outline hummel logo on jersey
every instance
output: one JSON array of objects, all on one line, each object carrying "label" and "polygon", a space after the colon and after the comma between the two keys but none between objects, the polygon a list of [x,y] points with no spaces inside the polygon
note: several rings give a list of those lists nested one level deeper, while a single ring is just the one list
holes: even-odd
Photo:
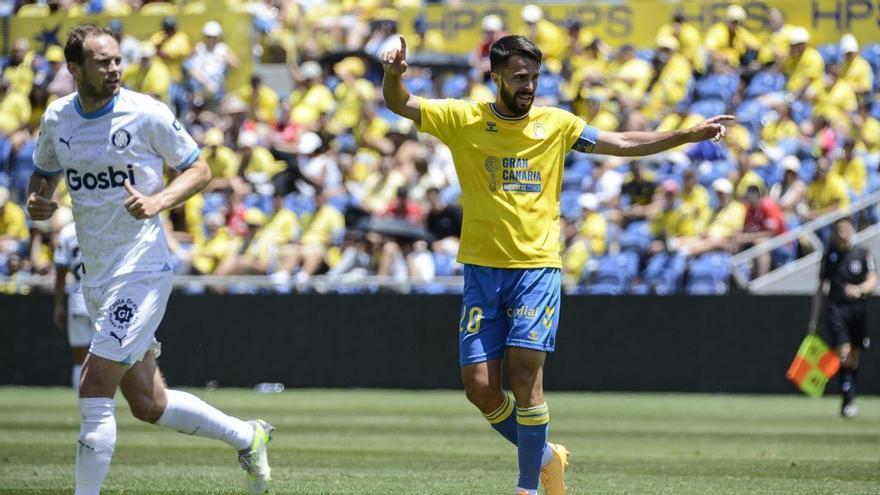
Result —
[{"label": "hummel logo on jersey", "polygon": [[89,190],[93,190],[97,189],[104,190],[123,186],[126,179],[133,185],[136,185],[135,177],[132,164],[128,164],[126,171],[117,170],[112,167],[107,167],[107,172],[100,172],[96,174],[90,173],[85,173],[81,177],[75,169],[68,169],[66,173],[66,179],[69,190],[76,191],[82,188]]},{"label": "hummel logo on jersey", "polygon": [[59,141],[67,146],[68,150],[70,150],[70,141],[71,141],[73,136],[71,135],[66,141],[65,139],[59,137]]},{"label": "hummel logo on jersey", "polygon": [[497,132],[497,123],[493,121],[487,121],[485,130],[488,132]]}]

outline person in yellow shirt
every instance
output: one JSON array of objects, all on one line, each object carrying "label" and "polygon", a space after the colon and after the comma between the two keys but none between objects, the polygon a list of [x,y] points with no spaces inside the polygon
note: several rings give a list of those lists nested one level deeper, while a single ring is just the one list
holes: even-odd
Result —
[{"label": "person in yellow shirt", "polygon": [[765,180],[754,169],[765,166],[769,163],[767,156],[760,152],[756,152],[749,155],[742,154],[738,155],[738,176],[736,181],[735,196],[738,200],[744,198],[749,187],[753,186],[758,188],[761,196],[765,195],[768,189]]},{"label": "person in yellow shirt", "polygon": [[7,79],[0,79],[0,115],[3,115],[9,121],[0,126],[0,131],[10,134],[26,126],[32,115],[32,107],[28,96],[16,91]]},{"label": "person in yellow shirt", "polygon": [[204,220],[205,228],[207,232],[203,243],[197,243],[193,249],[192,267],[193,274],[213,274],[217,268],[228,258],[233,257],[241,244],[241,239],[231,232],[229,228],[224,225],[225,221],[223,214],[219,212],[213,212],[206,215]]},{"label": "person in yellow shirt", "polygon": [[710,251],[733,249],[731,241],[735,235],[743,230],[746,213],[746,205],[734,198],[734,190],[733,185],[727,178],[720,178],[711,183],[718,199],[718,208],[715,212],[705,232],[695,237],[680,239],[675,247],[682,254],[697,256]]},{"label": "person in yellow shirt", "polygon": [[544,63],[551,72],[558,73],[561,69],[569,48],[569,36],[563,28],[545,18],[542,8],[534,4],[527,4],[521,10],[521,17],[526,26],[526,34],[541,50],[544,56]]},{"label": "person in yellow shirt", "polygon": [[278,119],[277,115],[280,99],[279,95],[271,88],[263,83],[262,78],[258,75],[252,75],[248,84],[243,85],[234,92],[248,106],[248,117],[256,122],[271,124],[275,124]]},{"label": "person in yellow shirt", "polygon": [[860,95],[865,95],[871,91],[873,87],[873,72],[870,64],[859,54],[859,45],[855,37],[851,34],[846,34],[841,38],[840,45],[840,51],[843,57],[841,71],[841,77],[850,84],[855,92]]},{"label": "person in yellow shirt", "polygon": [[829,65],[824,80],[816,80],[805,96],[814,100],[813,115],[822,117],[832,122],[838,122],[846,119],[850,114],[854,114],[858,108],[858,102],[856,94],[851,85],[845,80],[839,77],[840,73],[840,64]]},{"label": "person in yellow shirt", "polygon": [[872,116],[870,111],[871,105],[870,100],[865,99],[860,104],[858,112],[853,119],[853,124],[856,132],[860,140],[857,144],[857,150],[864,158],[867,166],[872,170],[877,170],[880,166],[880,121]]},{"label": "person in yellow shirt", "polygon": [[[549,411],[543,397],[542,373],[547,353],[554,351],[561,293],[561,230],[559,210],[564,156],[571,150],[607,155],[634,156],[661,152],[691,142],[720,138],[732,116],[718,116],[688,130],[667,133],[598,131],[570,112],[558,108],[533,105],[542,62],[541,50],[524,36],[506,36],[494,42],[490,50],[491,76],[497,89],[495,102],[472,103],[456,99],[434,100],[414,96],[404,87],[402,75],[408,70],[406,40],[401,35],[399,44],[380,55],[384,68],[383,93],[388,109],[414,122],[418,130],[433,135],[449,148],[462,191],[463,227],[457,260],[464,265],[464,298],[459,326],[460,367],[467,397],[499,433],[517,446],[520,471],[517,491],[536,494],[541,477],[547,495],[566,494],[564,472],[569,452],[564,447],[547,442]],[[500,387],[505,358],[514,399]],[[550,462],[541,463],[545,452]]]},{"label": "person in yellow shirt", "polygon": [[577,99],[572,102],[572,112],[582,118],[591,125],[599,130],[616,131],[619,127],[619,122],[616,116],[609,109],[611,103],[606,91],[589,87],[585,82],[584,87]]},{"label": "person in yellow shirt", "polygon": [[766,123],[761,130],[761,139],[767,146],[774,147],[778,145],[781,141],[793,139],[797,138],[800,134],[799,126],[792,120],[790,107],[784,103],[775,105],[773,109],[778,116],[777,119]]},{"label": "person in yellow shirt", "polygon": [[648,102],[643,110],[649,118],[655,119],[662,115],[667,109],[674,108],[683,100],[687,93],[688,85],[692,77],[693,69],[687,58],[678,52],[679,48],[678,40],[670,35],[668,36],[658,36],[656,41],[657,49],[655,57],[655,67],[658,72],[652,81]]},{"label": "person in yellow shirt", "polygon": [[661,206],[650,219],[649,228],[651,235],[654,239],[649,248],[651,254],[674,249],[681,238],[690,238],[699,234],[692,209],[688,206],[682,203],[680,195],[680,186],[675,180],[667,179],[661,184],[662,194]]},{"label": "person in yellow shirt", "polygon": [[815,180],[807,188],[805,195],[807,201],[808,211],[803,218],[808,221],[833,211],[849,209],[850,200],[846,181],[838,175],[830,172],[831,167],[827,159],[823,157],[818,160]]},{"label": "person in yellow shirt", "polygon": [[855,154],[856,139],[850,137],[846,139],[843,148],[843,155],[832,163],[831,173],[836,175],[844,179],[849,189],[854,195],[859,196],[863,193],[867,184],[867,168],[863,159]]},{"label": "person in yellow shirt", "polygon": [[446,50],[444,37],[442,31],[435,28],[433,29],[428,27],[427,20],[423,14],[415,18],[413,24],[416,41],[414,45],[414,51],[418,52],[439,53],[444,53]]},{"label": "person in yellow shirt", "polygon": [[201,156],[207,163],[212,173],[211,181],[206,189],[212,191],[225,189],[231,187],[241,192],[241,188],[236,187],[241,185],[241,180],[238,176],[240,164],[239,158],[233,150],[225,145],[225,138],[223,132],[218,128],[211,128],[205,134]]},{"label": "person in yellow shirt", "polygon": [[795,27],[789,32],[790,53],[783,65],[783,74],[787,77],[786,90],[791,93],[799,94],[806,90],[814,81],[821,80],[824,70],[824,62],[820,53],[814,48],[808,45],[810,38],[809,32],[804,27]]},{"label": "person in yellow shirt", "polygon": [[268,218],[259,210],[249,210],[245,215],[245,219],[249,226],[253,225],[256,229],[251,237],[245,236],[247,246],[243,246],[243,251],[234,257],[230,258],[217,268],[217,275],[224,275],[267,274],[271,267],[279,262],[279,257],[283,247],[291,242],[298,236],[300,228],[296,214],[284,207],[284,196],[280,191],[273,194],[273,213]]},{"label": "person in yellow shirt", "polygon": [[349,129],[356,128],[361,114],[363,105],[374,100],[377,95],[373,84],[363,78],[366,68],[362,59],[351,55],[334,65],[334,71],[342,81],[333,89],[336,102],[335,109],[331,123],[331,132],[339,133]]},{"label": "person in yellow shirt", "polygon": [[607,74],[610,89],[619,97],[624,97],[633,102],[638,102],[644,96],[650,82],[653,71],[652,66],[646,61],[636,57],[635,50],[632,45],[626,44],[621,46],[615,59],[608,67]]},{"label": "person in yellow shirt", "polygon": [[150,43],[143,43],[140,48],[140,60],[136,63],[127,66],[123,71],[122,82],[128,89],[150,95],[162,101],[167,103],[169,99],[169,90],[171,82],[171,77],[169,69],[161,59],[156,56],[156,50],[154,45]]},{"label": "person in yellow shirt", "polygon": [[767,20],[767,34],[765,35],[757,56],[757,62],[762,66],[784,61],[789,53],[789,38],[792,30],[795,26],[785,23],[785,19],[784,15],[780,9],[774,7],[769,10]]},{"label": "person in yellow shirt", "polygon": [[588,260],[590,259],[590,254],[588,243],[580,234],[576,222],[563,218],[560,219],[562,237],[562,252],[563,276],[570,281],[577,282],[581,279]]},{"label": "person in yellow shirt", "polygon": [[705,46],[712,60],[724,59],[734,67],[739,67],[743,59],[749,51],[757,51],[761,45],[757,37],[743,25],[747,17],[745,9],[738,5],[732,5],[727,8],[725,15],[725,22],[715,24],[708,29],[705,36]]},{"label": "person in yellow shirt", "polygon": [[600,38],[596,38],[585,47],[582,52],[573,54],[570,60],[571,76],[564,79],[560,89],[562,99],[568,101],[575,99],[582,88],[601,83],[605,77],[608,64],[608,58],[605,46]]},{"label": "person in yellow shirt", "polygon": [[27,218],[23,209],[18,205],[10,201],[10,194],[7,188],[0,186],[0,254],[9,255],[15,254],[22,255],[26,253],[27,245],[30,235],[27,223]]},{"label": "person in yellow shirt", "polygon": [[318,130],[316,126],[322,116],[331,113],[335,106],[335,100],[333,95],[323,83],[322,70],[319,64],[313,61],[307,61],[300,66],[299,73],[300,81],[297,88],[290,94],[290,122],[303,127],[307,130]]},{"label": "person in yellow shirt", "polygon": [[689,167],[683,174],[683,187],[681,199],[683,210],[694,220],[694,229],[696,233],[704,231],[711,217],[712,213],[708,191],[698,182],[695,170]]},{"label": "person in yellow shirt", "polygon": [[156,47],[156,53],[159,57],[168,67],[173,83],[182,83],[183,79],[183,70],[182,65],[185,59],[189,57],[193,51],[193,46],[189,36],[185,32],[177,30],[177,21],[175,17],[169,16],[162,19],[162,30],[153,34],[148,41]]},{"label": "person in yellow shirt", "polygon": [[299,269],[296,275],[296,281],[301,282],[307,281],[312,275],[316,274],[327,261],[328,250],[334,241],[345,228],[345,219],[343,214],[334,206],[327,202],[328,198],[326,193],[317,187],[314,198],[316,210],[310,218],[303,218],[303,231],[298,245],[291,245],[289,250],[283,253],[281,272],[289,275]]},{"label": "person in yellow shirt", "polygon": [[236,151],[239,158],[239,174],[244,176],[249,182],[256,184],[266,183],[277,174],[285,170],[287,166],[284,161],[276,159],[270,150],[263,146],[259,145],[259,137],[255,131],[244,130],[239,133],[238,144]]},{"label": "person in yellow shirt", "polygon": [[606,251],[606,247],[608,228],[608,222],[604,215],[598,211],[599,205],[599,201],[595,194],[589,193],[585,193],[578,198],[578,202],[582,209],[582,222],[578,233],[585,239],[591,256],[602,256]]},{"label": "person in yellow shirt", "polygon": [[679,45],[679,51],[691,64],[695,71],[702,74],[706,69],[705,55],[702,43],[702,36],[698,28],[691,23],[686,22],[685,14],[680,10],[675,12],[671,22],[660,27],[657,33],[657,40],[662,37],[671,36],[675,38]]},{"label": "person in yellow shirt", "polygon": [[17,38],[12,44],[9,57],[2,66],[2,79],[9,81],[13,90],[27,97],[30,94],[36,74],[34,66],[36,55],[34,51],[30,49],[28,40],[25,38]]}]

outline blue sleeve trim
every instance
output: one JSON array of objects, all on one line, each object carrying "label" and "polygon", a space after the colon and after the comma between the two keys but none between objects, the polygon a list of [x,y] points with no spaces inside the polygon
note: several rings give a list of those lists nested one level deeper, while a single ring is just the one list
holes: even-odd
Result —
[{"label": "blue sleeve trim", "polygon": [[175,168],[180,171],[186,170],[188,168],[197,160],[200,154],[200,149],[196,148],[186,159],[177,166]]},{"label": "blue sleeve trim", "polygon": [[598,141],[599,131],[598,129],[587,124],[572,147],[573,150],[579,151],[585,153],[591,153],[593,152]]},{"label": "blue sleeve trim", "polygon": [[35,164],[34,168],[34,172],[45,177],[54,177],[59,175],[63,173],[63,169],[60,169],[56,171],[52,172],[42,169]]}]

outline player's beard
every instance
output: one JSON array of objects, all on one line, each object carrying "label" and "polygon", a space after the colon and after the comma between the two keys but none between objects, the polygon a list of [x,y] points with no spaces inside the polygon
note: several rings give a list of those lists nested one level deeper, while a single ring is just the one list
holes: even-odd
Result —
[{"label": "player's beard", "polygon": [[[526,91],[514,91],[509,89],[505,83],[501,80],[501,85],[499,89],[499,97],[507,109],[513,113],[513,117],[519,117],[528,113],[534,100],[534,94]],[[527,103],[523,103],[518,97],[518,95],[527,95],[532,96]]]},{"label": "player's beard", "polygon": [[110,85],[106,84],[106,79],[103,78],[96,80],[98,78],[83,78],[80,84],[77,85],[77,89],[80,94],[94,100],[99,100],[111,98],[113,96],[118,92],[120,86],[118,85],[114,87]]}]

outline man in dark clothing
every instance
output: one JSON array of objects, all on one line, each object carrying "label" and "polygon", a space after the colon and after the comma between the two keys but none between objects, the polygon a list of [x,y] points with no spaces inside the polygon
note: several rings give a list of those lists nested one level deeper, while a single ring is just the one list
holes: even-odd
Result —
[{"label": "man in dark clothing", "polygon": [[850,219],[846,217],[834,223],[831,243],[822,260],[819,288],[814,296],[809,327],[810,331],[816,331],[820,315],[824,314],[824,320],[831,344],[839,355],[841,364],[839,374],[842,398],[841,415],[848,419],[858,416],[858,409],[855,402],[858,368],[861,351],[869,346],[869,339],[867,335],[867,296],[873,293],[877,284],[874,258],[867,249],[851,244],[855,229]]}]

